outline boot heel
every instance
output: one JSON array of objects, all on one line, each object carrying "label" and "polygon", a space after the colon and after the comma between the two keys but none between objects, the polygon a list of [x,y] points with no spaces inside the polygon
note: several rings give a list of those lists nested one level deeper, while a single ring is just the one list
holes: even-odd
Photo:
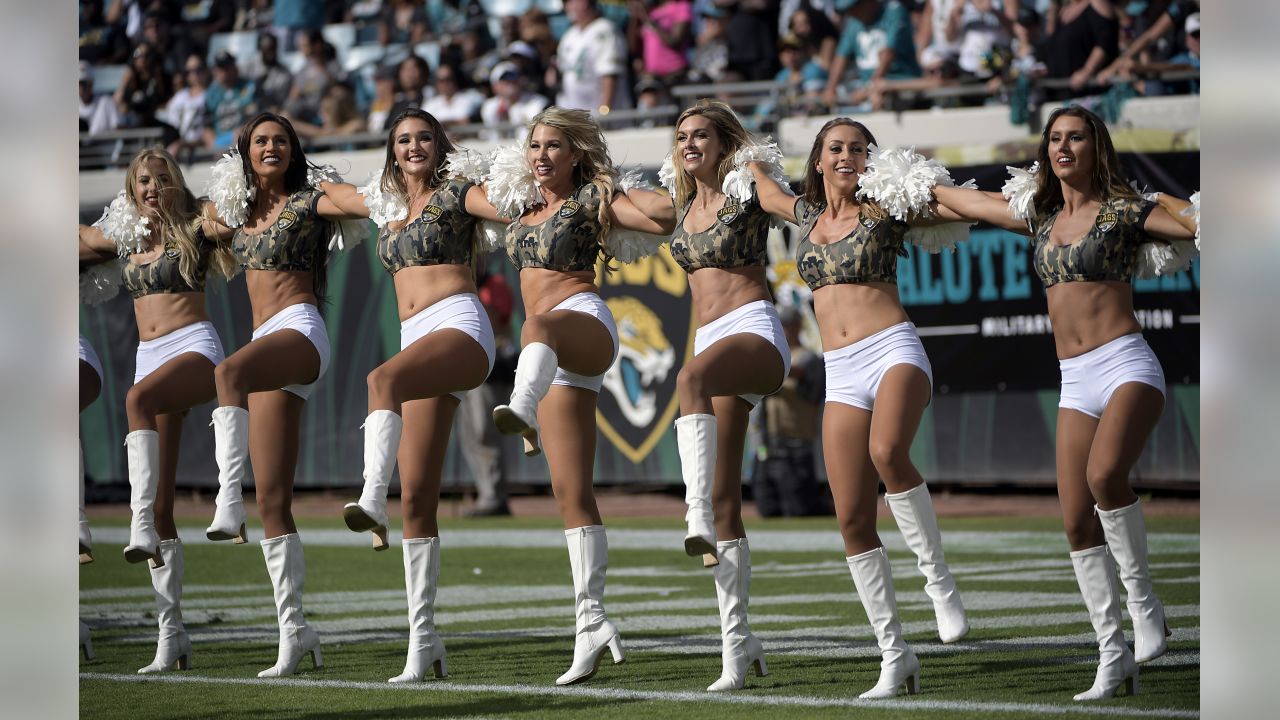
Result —
[{"label": "boot heel", "polygon": [[157,550],[156,554],[148,558],[148,563],[151,569],[158,569],[164,567],[164,561],[159,552]]},{"label": "boot heel", "polygon": [[434,674],[437,679],[443,679],[448,677],[447,658],[442,656],[433,663],[433,668]]},{"label": "boot heel", "polygon": [[703,556],[703,564],[704,568],[712,568],[719,565],[718,557],[713,553],[705,553]]},{"label": "boot heel", "polygon": [[321,648],[318,643],[310,652],[313,662],[313,667],[316,669],[324,668],[323,659]]},{"label": "boot heel", "polygon": [[523,436],[523,451],[526,457],[532,457],[540,455],[542,451],[537,440],[536,436],[532,440],[527,436]]},{"label": "boot heel", "polygon": [[623,652],[619,636],[615,635],[606,645],[611,652],[614,664],[620,664],[626,661]]},{"label": "boot heel", "polygon": [[386,551],[389,547],[387,536],[388,531],[385,526],[372,528],[371,534],[372,546],[375,551]]},{"label": "boot heel", "polygon": [[94,562],[91,548],[83,544],[81,544],[79,548],[79,564],[83,565]]},{"label": "boot heel", "polygon": [[1138,674],[1136,671],[1133,675],[1125,679],[1124,684],[1127,693],[1130,697],[1138,695],[1139,690],[1139,683]]},{"label": "boot heel", "polygon": [[189,670],[191,666],[190,656],[189,654],[179,655],[176,661],[177,669],[183,671]]},{"label": "boot heel", "polygon": [[916,672],[908,676],[904,681],[904,685],[906,689],[907,695],[912,695],[919,694],[920,690],[920,673]]},{"label": "boot heel", "polygon": [[757,677],[764,677],[769,674],[766,662],[763,655],[755,660],[754,664]]},{"label": "boot heel", "polygon": [[243,544],[247,543],[246,523],[241,523],[238,533],[232,538],[233,544]]}]

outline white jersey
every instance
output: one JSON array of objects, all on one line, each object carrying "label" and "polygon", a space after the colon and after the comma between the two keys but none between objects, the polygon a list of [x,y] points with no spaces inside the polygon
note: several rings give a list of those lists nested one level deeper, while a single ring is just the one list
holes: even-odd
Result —
[{"label": "white jersey", "polygon": [[557,56],[561,80],[561,89],[556,103],[563,107],[595,111],[607,102],[601,95],[600,82],[603,77],[613,75],[618,78],[612,104],[613,108],[627,108],[631,106],[630,93],[626,85],[626,56],[622,38],[608,19],[600,17],[584,27],[571,26],[560,39]]}]

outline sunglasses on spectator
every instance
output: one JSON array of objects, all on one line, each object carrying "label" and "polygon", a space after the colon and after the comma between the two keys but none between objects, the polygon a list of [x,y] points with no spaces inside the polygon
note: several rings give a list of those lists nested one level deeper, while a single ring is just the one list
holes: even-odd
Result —
[{"label": "sunglasses on spectator", "polygon": [[1201,31],[1197,30],[1190,33],[1189,32],[1189,36],[1193,38],[1198,40],[1200,37],[1200,32]]}]

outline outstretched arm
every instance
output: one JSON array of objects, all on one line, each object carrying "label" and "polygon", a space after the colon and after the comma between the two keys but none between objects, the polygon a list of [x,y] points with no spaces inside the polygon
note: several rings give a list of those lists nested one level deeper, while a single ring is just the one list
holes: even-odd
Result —
[{"label": "outstretched arm", "polygon": [[795,224],[800,223],[795,214],[795,205],[797,197],[767,173],[762,163],[758,162],[747,164],[755,179],[757,197],[762,208],[767,212]]},{"label": "outstretched arm", "polygon": [[626,197],[644,214],[661,222],[665,223],[670,222],[673,228],[676,217],[673,201],[670,196],[656,191],[639,188],[633,188],[626,192]]},{"label": "outstretched arm", "polygon": [[81,224],[78,232],[79,240],[79,261],[82,266],[96,264],[113,258],[117,256],[115,244],[104,236],[101,230],[95,227]]},{"label": "outstretched arm", "polygon": [[1191,206],[1191,202],[1167,193],[1157,193],[1156,201],[1166,212],[1173,219],[1194,235],[1197,231],[1195,219],[1191,216],[1182,213]]},{"label": "outstretched arm", "polygon": [[481,185],[473,185],[468,191],[464,199],[464,206],[467,213],[482,220],[508,224],[512,219],[502,217],[488,199],[485,187]]},{"label": "outstretched arm", "polygon": [[658,235],[669,235],[674,229],[675,224],[674,215],[668,220],[651,217],[643,211],[626,195],[620,192],[615,194],[609,204],[608,210],[611,221],[615,227]]},{"label": "outstretched arm", "polygon": [[1010,216],[1008,202],[989,193],[974,189],[939,185],[934,187],[933,192],[940,210],[945,209],[955,214],[958,219],[972,221],[984,221],[1007,230],[1024,235],[1030,235],[1027,223]]},{"label": "outstretched arm", "polygon": [[348,183],[338,183],[325,181],[319,183],[320,188],[325,194],[319,198],[316,207],[317,213],[328,220],[342,220],[364,218],[369,218],[369,210],[363,199],[354,186]]},{"label": "outstretched arm", "polygon": [[222,218],[213,202],[206,197],[198,199],[201,206],[202,229],[206,237],[216,244],[222,243],[230,239],[234,234],[234,229]]},{"label": "outstretched arm", "polygon": [[[1180,241],[1190,241],[1195,239],[1196,229],[1194,219],[1179,214],[1182,208],[1189,206],[1188,202],[1174,198],[1182,205],[1176,211],[1172,211],[1163,201],[1148,214],[1143,229],[1146,234],[1156,239],[1169,242]],[[1163,199],[1167,196],[1162,192],[1159,197]]]}]

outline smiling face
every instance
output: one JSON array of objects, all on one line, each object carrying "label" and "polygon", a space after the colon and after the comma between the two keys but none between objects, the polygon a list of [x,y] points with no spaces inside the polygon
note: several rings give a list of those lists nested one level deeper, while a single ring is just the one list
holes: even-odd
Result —
[{"label": "smiling face", "polygon": [[284,177],[290,165],[292,151],[289,135],[282,125],[273,121],[264,121],[252,129],[249,141],[249,156],[251,167],[254,173],[263,178]]},{"label": "smiling face", "polygon": [[572,184],[574,167],[580,159],[580,153],[572,149],[562,130],[546,125],[540,124],[535,126],[531,133],[527,149],[527,157],[537,182],[545,186],[562,186]]},{"label": "smiling face", "polygon": [[675,153],[676,159],[690,175],[710,182],[715,179],[719,164],[724,154],[724,149],[718,133],[711,119],[703,115],[690,115],[677,127]]},{"label": "smiling face", "polygon": [[438,152],[435,133],[429,123],[419,117],[407,117],[396,126],[392,133],[395,161],[405,175],[416,178],[429,177],[434,173],[437,163]]},{"label": "smiling face", "polygon": [[825,134],[814,168],[824,179],[827,186],[843,196],[852,196],[858,185],[860,175],[865,172],[868,155],[869,140],[858,128],[848,125],[839,125],[828,130]]},{"label": "smiling face", "polygon": [[1095,168],[1097,152],[1096,140],[1087,121],[1081,117],[1064,114],[1056,119],[1047,133],[1047,148],[1048,160],[1053,172],[1060,181],[1069,183],[1091,177]]},{"label": "smiling face", "polygon": [[132,179],[131,190],[135,205],[143,215],[154,215],[164,206],[166,197],[175,185],[175,180],[170,173],[166,163],[159,158],[153,157],[138,165]]}]

